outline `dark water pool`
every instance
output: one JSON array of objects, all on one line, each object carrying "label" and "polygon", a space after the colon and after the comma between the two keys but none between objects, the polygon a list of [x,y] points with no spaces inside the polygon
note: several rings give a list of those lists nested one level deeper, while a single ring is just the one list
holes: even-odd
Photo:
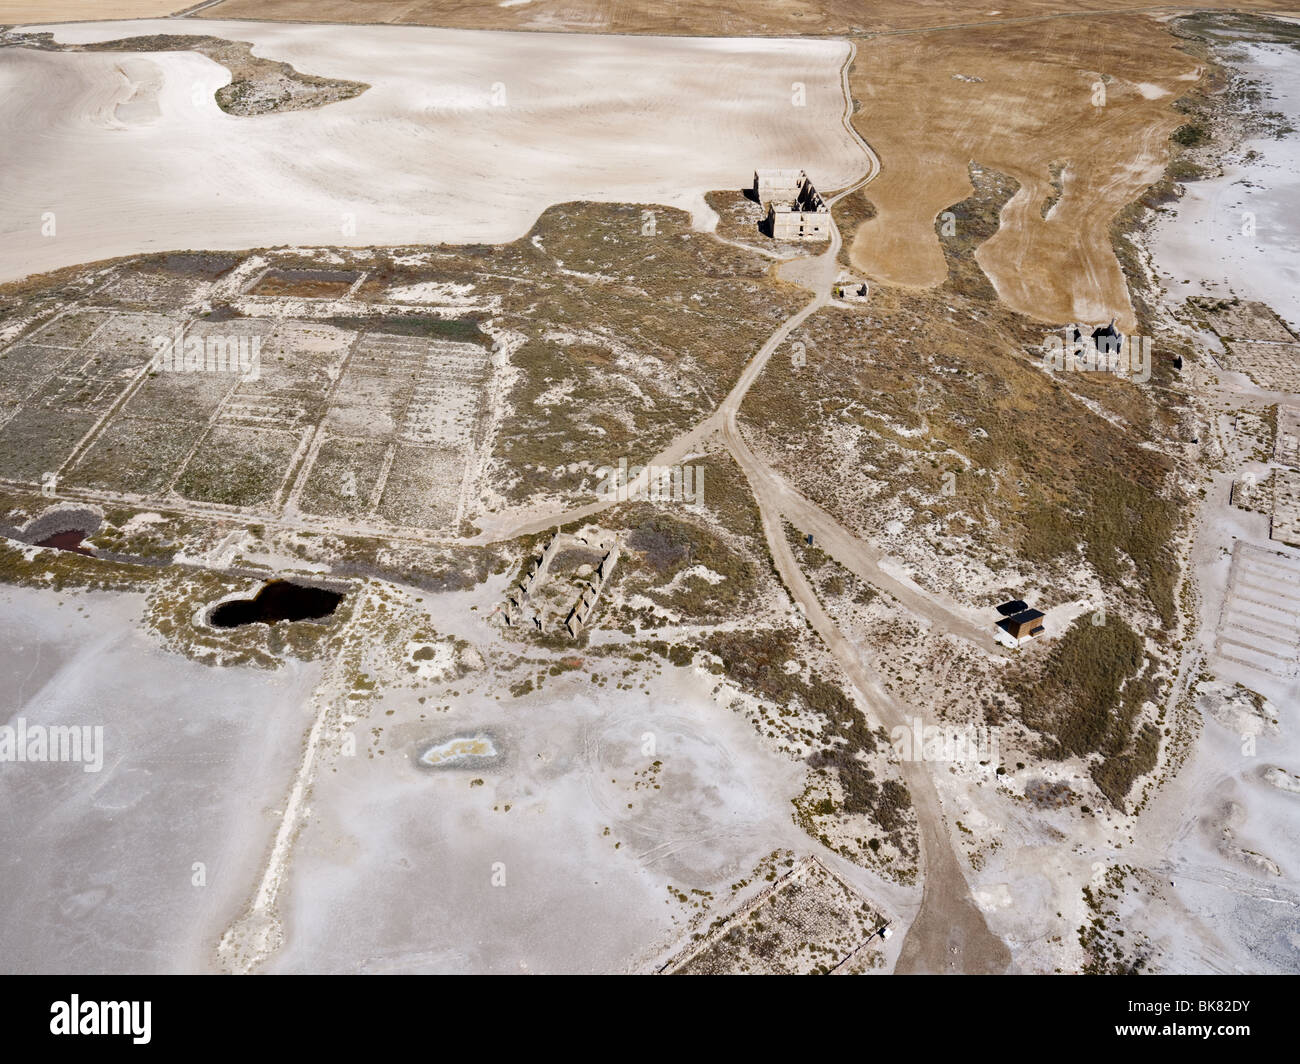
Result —
[{"label": "dark water pool", "polygon": [[253,598],[228,601],[215,608],[209,617],[210,623],[219,628],[232,628],[254,623],[274,624],[280,621],[316,620],[331,615],[344,597],[341,593],[276,579],[264,585]]}]

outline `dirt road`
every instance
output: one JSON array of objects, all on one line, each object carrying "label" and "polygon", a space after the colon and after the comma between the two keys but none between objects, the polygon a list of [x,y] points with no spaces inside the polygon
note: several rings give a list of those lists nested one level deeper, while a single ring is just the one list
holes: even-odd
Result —
[{"label": "dirt road", "polygon": [[[837,272],[841,237],[832,221],[830,246],[821,257],[800,264],[800,284],[817,285],[813,301],[778,329],[758,353],[719,411],[723,438],[748,479],[761,515],[765,535],[775,566],[804,616],[823,640],[861,696],[887,728],[908,725],[908,713],[864,670],[860,651],[825,613],[795,558],[781,522],[782,515],[819,536],[822,547],[874,583],[885,577],[871,551],[817,507],[790,490],[781,478],[755,455],[738,431],[737,414],[746,392],[771,356],[800,322],[829,303],[831,287]],[[924,881],[921,907],[906,936],[895,971],[899,973],[993,973],[1005,971],[1011,959],[1008,948],[990,929],[973,899],[949,837],[940,802],[926,762],[905,761],[901,769],[917,814]],[[895,593],[939,625],[982,644],[992,641],[969,622],[932,609],[929,601],[900,584]],[[838,193],[835,200],[871,180],[880,168],[873,152],[866,148],[873,167],[862,181]]]},{"label": "dirt road", "polygon": [[[821,508],[797,494],[748,447],[739,430],[736,418],[748,390],[786,340],[808,317],[830,304],[842,238],[832,219],[830,244],[823,254],[782,264],[781,277],[811,290],[813,298],[772,333],[746,367],[718,410],[647,463],[668,466],[684,457],[717,429],[746,475],[758,507],[773,562],[803,614],[828,647],[866,703],[886,727],[907,726],[909,713],[865,671],[860,651],[825,613],[796,561],[782,525],[782,516],[817,536],[821,546],[857,574],[889,592],[939,629],[991,648],[992,639],[957,607],[887,574],[879,567],[883,554],[853,536]],[[922,904],[903,944],[896,971],[914,973],[990,973],[1004,971],[1011,960],[1008,948],[989,928],[973,899],[949,837],[937,791],[926,764],[915,760],[901,766],[918,817],[923,885]],[[500,515],[476,541],[490,542],[593,516],[613,503],[600,501],[562,514]],[[826,198],[830,204],[872,180],[880,171],[879,159],[850,125],[851,101],[847,76],[856,49],[852,45],[842,68],[845,102],[844,121],[868,160],[864,177]]]},{"label": "dirt road", "polygon": [[[918,818],[923,882],[922,905],[906,935],[895,973],[997,973],[1005,970],[1011,957],[1004,943],[989,931],[983,915],[974,903],[951,842],[928,765],[920,761],[904,761],[900,767]],[[762,516],[765,535],[777,569],[806,619],[830,650],[860,694],[887,729],[909,725],[911,715],[865,671],[859,649],[839,629],[822,608],[795,559],[780,522],[780,508],[771,500],[774,474],[756,458],[740,436],[732,418],[724,429],[724,437],[752,485]]]}]

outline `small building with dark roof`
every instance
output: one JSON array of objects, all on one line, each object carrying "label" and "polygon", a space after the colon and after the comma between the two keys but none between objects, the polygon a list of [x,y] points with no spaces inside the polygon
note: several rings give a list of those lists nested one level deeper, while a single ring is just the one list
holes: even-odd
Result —
[{"label": "small building with dark roof", "polygon": [[997,626],[1013,638],[1019,641],[1039,635],[1044,631],[1043,619],[1045,614],[1035,609],[1027,609],[998,621]]}]

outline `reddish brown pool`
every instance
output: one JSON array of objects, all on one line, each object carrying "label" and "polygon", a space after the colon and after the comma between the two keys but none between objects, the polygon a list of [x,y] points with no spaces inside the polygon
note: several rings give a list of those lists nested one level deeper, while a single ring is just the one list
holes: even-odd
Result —
[{"label": "reddish brown pool", "polygon": [[51,535],[37,542],[36,546],[53,548],[77,553],[93,557],[93,551],[80,545],[87,537],[87,533],[79,530],[68,530]]}]

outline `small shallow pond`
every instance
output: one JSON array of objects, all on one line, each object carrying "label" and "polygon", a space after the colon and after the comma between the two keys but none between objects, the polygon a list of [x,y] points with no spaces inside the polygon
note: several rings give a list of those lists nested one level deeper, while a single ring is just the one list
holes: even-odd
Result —
[{"label": "small shallow pond", "polygon": [[478,766],[491,763],[498,758],[499,753],[490,736],[483,735],[456,737],[434,745],[425,750],[418,760],[421,765],[432,768],[443,767],[465,767],[469,765]]}]

